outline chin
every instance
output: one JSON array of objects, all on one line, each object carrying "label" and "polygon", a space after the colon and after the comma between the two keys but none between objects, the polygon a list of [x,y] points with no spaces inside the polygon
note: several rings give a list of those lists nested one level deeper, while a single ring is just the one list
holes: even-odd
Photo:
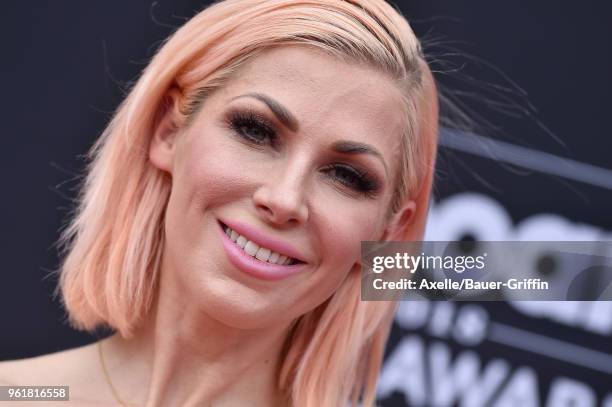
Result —
[{"label": "chin", "polygon": [[204,313],[218,322],[229,327],[243,329],[257,329],[271,327],[289,322],[297,316],[292,316],[287,313],[287,304],[280,306],[270,294],[261,293],[236,281],[221,277],[209,278],[201,284],[194,284],[190,288],[199,287],[198,293],[189,293],[194,297],[194,302]]}]

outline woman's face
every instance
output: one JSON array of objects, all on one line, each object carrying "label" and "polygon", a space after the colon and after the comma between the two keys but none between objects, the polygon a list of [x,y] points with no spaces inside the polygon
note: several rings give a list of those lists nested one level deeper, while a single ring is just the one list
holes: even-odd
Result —
[{"label": "woman's face", "polygon": [[359,272],[360,241],[379,239],[386,226],[384,216],[390,202],[399,165],[400,137],[405,124],[400,93],[386,76],[370,68],[344,62],[314,49],[303,47],[281,47],[266,52],[252,61],[228,84],[208,97],[189,127],[176,133],[157,130],[150,153],[153,164],[171,174],[172,188],[166,213],[163,281],[170,281],[182,299],[218,320],[236,327],[253,328],[288,322],[309,311],[330,297],[350,272]]}]

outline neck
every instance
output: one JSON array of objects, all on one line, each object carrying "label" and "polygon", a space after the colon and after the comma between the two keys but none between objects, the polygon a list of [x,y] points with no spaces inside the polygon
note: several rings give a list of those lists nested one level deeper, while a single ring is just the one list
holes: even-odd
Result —
[{"label": "neck", "polygon": [[282,349],[290,326],[251,330],[247,330],[226,326],[196,307],[181,303],[180,297],[174,295],[167,285],[161,285],[167,290],[160,291],[149,317],[132,338],[126,340],[117,334],[110,338],[103,346],[109,374],[117,391],[123,400],[136,405],[150,407],[171,405],[192,406],[212,406],[218,407],[239,405],[260,406],[285,406],[282,393],[278,387],[278,373],[282,356]]}]

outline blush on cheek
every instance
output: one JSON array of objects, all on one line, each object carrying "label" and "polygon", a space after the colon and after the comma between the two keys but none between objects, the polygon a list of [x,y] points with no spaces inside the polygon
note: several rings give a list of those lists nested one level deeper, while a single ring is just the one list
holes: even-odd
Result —
[{"label": "blush on cheek", "polygon": [[361,240],[371,240],[375,229],[375,218],[353,210],[347,209],[341,210],[338,208],[336,213],[332,213],[328,221],[329,227],[325,232],[326,250],[327,256],[332,256],[339,260],[343,259],[348,269],[356,261],[360,260],[361,252]]},{"label": "blush on cheek", "polygon": [[213,145],[203,146],[199,145],[191,151],[184,168],[183,178],[187,185],[190,204],[199,209],[215,207],[228,202],[235,201],[244,196],[246,192],[244,187],[248,184],[245,179],[245,170],[237,163],[241,162],[232,154],[228,154],[227,149],[217,148]]}]

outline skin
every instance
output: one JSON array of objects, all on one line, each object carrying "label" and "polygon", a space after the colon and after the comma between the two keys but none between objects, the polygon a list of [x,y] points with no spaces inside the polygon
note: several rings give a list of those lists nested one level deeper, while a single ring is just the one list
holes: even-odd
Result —
[{"label": "skin", "polygon": [[[405,125],[399,91],[387,76],[369,67],[344,62],[308,47],[283,47],[267,51],[247,65],[234,79],[207,99],[188,128],[176,129],[170,112],[164,116],[154,134],[149,153],[151,163],[173,179],[165,220],[166,237],[158,296],[148,319],[129,341],[116,335],[102,341],[105,363],[121,398],[142,406],[180,405],[185,406],[285,406],[276,385],[281,349],[292,322],[328,299],[350,273],[359,272],[360,241],[396,237],[402,224],[415,212],[415,203],[409,200],[390,220],[385,218],[398,172],[399,137]],[[114,401],[100,367],[97,348],[92,345],[24,361],[0,363],[0,376],[5,382],[33,384],[31,369],[38,371],[35,380],[71,384],[71,400],[113,405]],[[277,281],[259,280],[238,270],[229,261],[219,239],[217,218],[238,220],[297,248],[307,263],[302,272]],[[228,111],[252,109],[271,123],[277,134],[277,143],[258,145],[246,140],[227,124]],[[339,173],[330,167],[339,163],[366,171],[377,180],[377,191],[365,196],[339,181]],[[251,96],[239,97],[254,92],[269,96],[293,114],[297,125],[292,129],[282,124],[265,103]],[[369,145],[380,154],[350,154],[334,152],[332,145],[342,139]]]}]

